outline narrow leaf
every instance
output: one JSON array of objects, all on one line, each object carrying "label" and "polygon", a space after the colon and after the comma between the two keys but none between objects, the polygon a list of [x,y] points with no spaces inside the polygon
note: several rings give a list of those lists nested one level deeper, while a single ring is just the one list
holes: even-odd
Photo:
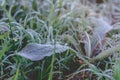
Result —
[{"label": "narrow leaf", "polygon": [[90,61],[91,62],[93,62],[98,61],[110,56],[111,55],[118,51],[120,51],[120,45],[116,45],[116,46],[110,48],[104,51],[103,51],[95,57],[91,58]]},{"label": "narrow leaf", "polygon": [[87,56],[90,57],[91,53],[91,41],[89,36],[87,32],[85,32],[86,38],[87,38],[85,44],[85,51]]}]

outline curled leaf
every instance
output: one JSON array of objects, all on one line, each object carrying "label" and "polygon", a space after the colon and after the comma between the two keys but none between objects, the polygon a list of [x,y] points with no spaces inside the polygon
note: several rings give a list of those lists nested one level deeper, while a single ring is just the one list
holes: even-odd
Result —
[{"label": "curled leaf", "polygon": [[113,27],[107,22],[103,19],[101,18],[97,19],[94,20],[96,20],[94,24],[95,28],[94,31],[94,35],[98,35],[101,39],[105,37],[106,36],[106,32],[107,33],[111,30],[112,30]]},{"label": "curled leaf", "polygon": [[50,56],[55,53],[60,53],[65,51],[69,49],[69,47],[58,44],[54,45],[50,44],[42,44],[33,43],[29,44],[19,52],[18,51],[18,55],[19,55],[28,59],[32,60],[33,61],[42,60],[44,57],[49,56]]},{"label": "curled leaf", "polygon": [[95,28],[94,29],[91,41],[91,50],[92,52],[91,57],[98,55],[101,51],[104,44],[106,40],[105,39],[107,33],[111,30],[112,30],[113,27],[107,22],[102,18],[97,18],[93,17],[89,19],[91,20],[91,22]]}]

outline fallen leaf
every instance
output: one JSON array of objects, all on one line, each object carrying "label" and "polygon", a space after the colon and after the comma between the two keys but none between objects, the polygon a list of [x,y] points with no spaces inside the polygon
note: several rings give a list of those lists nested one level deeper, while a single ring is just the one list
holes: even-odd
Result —
[{"label": "fallen leaf", "polygon": [[32,43],[30,44],[29,44],[19,52],[18,51],[18,55],[19,55],[28,59],[32,60],[33,61],[42,60],[44,57],[49,56],[50,56],[55,53],[61,53],[69,49],[69,47],[68,46],[64,46],[59,44],[54,45],[52,44],[42,44]]}]

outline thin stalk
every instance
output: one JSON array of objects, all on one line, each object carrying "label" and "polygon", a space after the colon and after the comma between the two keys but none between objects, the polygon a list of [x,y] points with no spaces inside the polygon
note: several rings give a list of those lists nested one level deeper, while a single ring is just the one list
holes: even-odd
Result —
[{"label": "thin stalk", "polygon": [[97,56],[90,59],[90,62],[95,62],[103,59],[110,56],[111,55],[118,51],[120,51],[120,45],[119,45],[112,47],[100,53],[99,52],[99,56],[98,54]]}]

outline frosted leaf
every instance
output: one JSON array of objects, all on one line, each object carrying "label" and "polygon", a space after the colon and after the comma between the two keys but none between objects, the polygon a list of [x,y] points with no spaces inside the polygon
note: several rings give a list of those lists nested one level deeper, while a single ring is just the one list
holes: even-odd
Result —
[{"label": "frosted leaf", "polygon": [[94,32],[93,32],[95,36],[99,36],[100,38],[104,38],[106,34],[107,33],[114,28],[107,22],[102,18],[97,18],[93,17],[92,16],[91,21],[95,28],[94,27]]},{"label": "frosted leaf", "polygon": [[29,44],[19,52],[18,51],[18,55],[19,55],[26,58],[31,60],[34,61],[41,60],[45,57],[48,56],[52,56],[50,55],[54,54],[54,50],[56,54],[57,53],[60,53],[65,51],[69,49],[69,47],[58,44],[54,45],[50,44],[42,44],[32,43],[30,44]]},{"label": "frosted leaf", "polygon": [[103,44],[104,46],[103,42],[105,42],[105,38],[107,33],[113,29],[113,27],[107,22],[102,18],[98,18],[92,17],[90,18],[92,25],[93,23],[94,29],[93,34],[91,38],[91,47],[92,55],[90,56],[94,56],[94,54],[99,53],[99,50],[100,52],[103,48]]}]

